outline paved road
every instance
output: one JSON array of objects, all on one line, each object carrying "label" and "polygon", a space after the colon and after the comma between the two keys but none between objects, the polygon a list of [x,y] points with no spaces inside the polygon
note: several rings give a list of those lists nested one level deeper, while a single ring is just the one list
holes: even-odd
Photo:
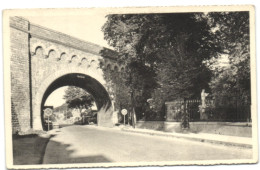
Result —
[{"label": "paved road", "polygon": [[122,162],[136,162],[141,161],[145,162],[156,161],[171,161],[194,160],[215,160],[238,159],[252,159],[252,150],[243,148],[230,147],[186,140],[174,138],[154,136],[125,132],[118,130],[89,126],[71,126],[59,129],[56,133],[54,137],[52,137],[47,146],[43,162],[45,164],[79,163]]}]

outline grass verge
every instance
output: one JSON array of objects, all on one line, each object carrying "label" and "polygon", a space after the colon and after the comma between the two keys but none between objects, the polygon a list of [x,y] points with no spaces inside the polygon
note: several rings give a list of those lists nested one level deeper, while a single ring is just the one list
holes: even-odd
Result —
[{"label": "grass verge", "polygon": [[27,165],[42,164],[44,155],[45,154],[45,150],[48,142],[51,137],[50,135],[42,135],[40,136],[36,134],[30,134],[28,135],[13,135],[13,164],[16,165]]}]

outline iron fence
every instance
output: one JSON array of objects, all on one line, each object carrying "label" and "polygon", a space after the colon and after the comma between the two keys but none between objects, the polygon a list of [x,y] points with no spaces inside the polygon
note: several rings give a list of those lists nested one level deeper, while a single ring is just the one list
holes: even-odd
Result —
[{"label": "iron fence", "polygon": [[[218,121],[239,122],[251,122],[251,105],[249,101],[243,100],[240,98],[236,96],[219,96],[213,99],[209,99],[205,100],[206,106],[205,108],[202,108],[202,104],[201,100],[197,99],[191,99],[185,100],[183,101],[186,108],[186,110],[189,115],[189,121]],[[202,114],[206,115],[203,118]]]}]

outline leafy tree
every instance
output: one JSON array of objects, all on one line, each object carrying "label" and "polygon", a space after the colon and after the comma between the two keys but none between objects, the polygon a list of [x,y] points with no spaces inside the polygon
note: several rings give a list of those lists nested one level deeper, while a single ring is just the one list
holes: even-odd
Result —
[{"label": "leafy tree", "polygon": [[69,110],[65,112],[64,115],[64,120],[69,119],[71,118],[69,117],[73,117],[73,115],[71,111]]},{"label": "leafy tree", "polygon": [[[109,67],[102,67],[104,72],[104,78],[105,78],[109,93],[112,94],[110,95],[115,97],[113,99],[115,102],[114,108],[115,107],[120,110],[125,109],[129,110],[129,109],[131,105],[130,96],[130,91],[129,86],[126,85],[124,81],[125,79],[126,74],[124,71],[120,70],[113,70]],[[123,115],[119,114],[119,121],[123,121],[122,116]],[[109,88],[109,87],[113,87],[114,88]]]},{"label": "leafy tree", "polygon": [[[111,15],[107,16],[107,21],[103,27],[104,36],[108,42],[119,54],[118,62],[126,66],[126,75],[123,80],[134,99],[131,103],[136,107],[136,103],[145,107],[147,99],[152,98],[155,104],[154,110],[160,112],[165,101],[186,97],[186,98],[195,96],[199,94],[202,88],[208,88],[208,83],[210,79],[209,69],[201,63],[206,59],[215,54],[220,50],[214,43],[214,36],[211,31],[207,18],[201,13],[175,13],[171,14],[133,14]],[[144,112],[145,108],[139,110]],[[137,98],[140,102],[136,102]]]},{"label": "leafy tree", "polygon": [[82,109],[86,109],[91,107],[92,106],[93,106],[94,99],[92,95],[91,95],[87,92],[81,88],[73,86],[69,86],[66,90],[65,92],[64,99],[65,99],[67,104],[68,104],[68,108],[79,109],[80,113],[82,112]]},{"label": "leafy tree", "polygon": [[221,67],[221,65],[216,65],[219,61],[220,55],[208,61],[208,65],[211,66],[211,69],[214,73],[210,84],[213,94],[218,95],[223,94],[221,95],[240,96],[243,100],[250,101],[250,58],[249,19],[249,12],[222,12],[220,13],[209,13],[208,16],[209,25],[211,26],[214,33],[216,37],[216,40],[221,48],[221,52],[227,56],[227,60],[228,64],[226,67]]}]

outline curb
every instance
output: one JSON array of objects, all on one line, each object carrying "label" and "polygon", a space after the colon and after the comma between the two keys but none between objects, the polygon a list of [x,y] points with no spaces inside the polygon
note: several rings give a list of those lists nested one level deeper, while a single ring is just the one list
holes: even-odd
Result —
[{"label": "curb", "polygon": [[181,136],[173,134],[168,133],[170,134],[165,133],[165,134],[153,132],[147,132],[134,130],[121,128],[123,129],[120,130],[127,132],[143,134],[146,134],[156,136],[170,137],[174,138],[185,139],[195,141],[209,143],[222,145],[229,146],[240,147],[245,148],[252,149],[252,145],[251,144],[239,143],[232,142],[228,141],[223,141],[208,139],[202,138],[198,138],[187,136]]}]

